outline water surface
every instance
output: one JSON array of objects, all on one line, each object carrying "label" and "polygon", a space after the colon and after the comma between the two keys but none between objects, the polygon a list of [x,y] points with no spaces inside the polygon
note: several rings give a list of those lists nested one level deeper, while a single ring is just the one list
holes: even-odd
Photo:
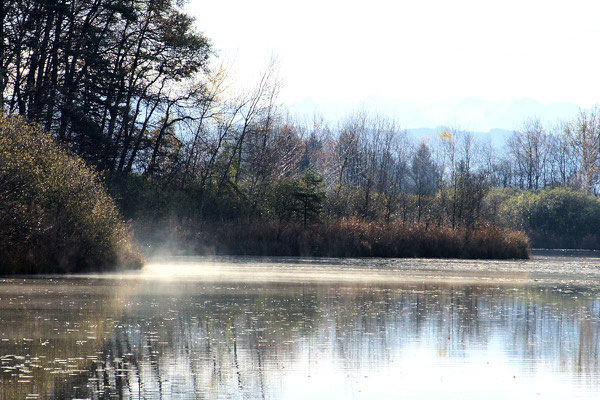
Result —
[{"label": "water surface", "polygon": [[0,399],[190,399],[392,398],[458,399],[551,398],[600,398],[600,259],[592,257],[536,257],[530,261],[505,261],[225,258],[181,258],[157,260],[141,271],[121,274],[0,279]]}]

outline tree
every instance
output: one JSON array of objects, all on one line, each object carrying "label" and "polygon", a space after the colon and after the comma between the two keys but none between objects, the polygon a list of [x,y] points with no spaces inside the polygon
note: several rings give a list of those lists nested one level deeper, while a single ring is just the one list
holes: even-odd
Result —
[{"label": "tree", "polygon": [[194,31],[192,18],[180,11],[175,0],[136,1],[132,0],[5,0],[0,8],[0,107],[9,113],[17,113],[39,123],[96,167],[113,173],[131,169],[143,143],[152,146],[150,133],[161,127],[162,121],[176,122],[191,116],[175,116],[177,109],[188,104],[189,94],[181,81],[203,73],[210,53],[210,45],[206,37]]},{"label": "tree", "polygon": [[525,122],[522,130],[515,131],[508,141],[508,146],[516,164],[520,188],[524,188],[537,190],[545,184],[545,179],[546,159],[548,155],[548,138],[542,125],[539,119],[533,119]]},{"label": "tree", "polygon": [[412,183],[412,191],[417,197],[417,222],[420,222],[423,214],[425,201],[426,197],[432,196],[437,191],[439,180],[439,171],[432,159],[430,150],[426,143],[421,143],[417,150],[413,156],[410,171]]},{"label": "tree", "polygon": [[589,111],[581,111],[576,121],[566,125],[565,129],[565,133],[576,156],[578,163],[578,170],[576,176],[576,185],[582,190],[587,193],[597,193],[597,185],[600,180],[600,117],[598,108],[595,108]]},{"label": "tree", "polygon": [[452,227],[458,224],[468,228],[474,228],[480,219],[483,202],[489,188],[484,174],[480,173],[473,173],[468,170],[464,164],[461,164],[455,178],[456,182],[453,186],[455,193],[453,197],[452,216]]},{"label": "tree", "polygon": [[300,201],[302,218],[304,225],[306,225],[309,220],[314,221],[318,220],[321,214],[326,193],[323,183],[323,179],[320,173],[312,168],[309,167],[303,174],[299,181],[299,184],[294,194],[294,196]]},{"label": "tree", "polygon": [[271,204],[277,216],[280,221],[287,221],[293,219],[300,220],[306,226],[309,221],[318,221],[321,215],[323,208],[323,203],[326,196],[326,192],[321,174],[313,168],[309,167],[300,178],[291,178],[279,180],[275,185],[272,191],[271,199]]}]

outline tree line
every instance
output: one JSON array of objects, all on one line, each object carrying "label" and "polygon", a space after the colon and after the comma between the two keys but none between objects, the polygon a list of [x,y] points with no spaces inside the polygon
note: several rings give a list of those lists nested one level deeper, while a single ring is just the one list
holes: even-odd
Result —
[{"label": "tree line", "polygon": [[208,40],[193,29],[193,19],[178,9],[174,0],[5,0],[0,3],[0,106],[7,114],[17,113],[37,122],[99,169],[111,172],[131,172],[143,152],[155,160],[172,126],[190,117],[181,113],[181,105],[202,101],[202,87],[193,84],[194,77],[206,67],[211,48]]},{"label": "tree line", "polygon": [[194,21],[174,0],[4,0],[0,5],[0,108],[7,114],[19,114],[33,120],[102,173],[126,217],[141,219],[175,218],[180,221],[299,221],[305,225],[314,221],[356,218],[367,221],[414,223],[422,225],[474,228],[495,220],[494,209],[485,201],[491,187],[537,190],[559,186],[597,195],[600,182],[600,116],[596,109],[582,111],[575,119],[547,128],[536,118],[528,121],[509,138],[504,148],[494,148],[489,140],[457,128],[446,128],[435,138],[411,138],[399,123],[385,117],[356,112],[334,125],[317,116],[308,121],[295,118],[277,101],[281,85],[274,62],[269,65],[254,87],[243,91],[233,86],[226,69],[218,65],[210,40],[194,28]]}]

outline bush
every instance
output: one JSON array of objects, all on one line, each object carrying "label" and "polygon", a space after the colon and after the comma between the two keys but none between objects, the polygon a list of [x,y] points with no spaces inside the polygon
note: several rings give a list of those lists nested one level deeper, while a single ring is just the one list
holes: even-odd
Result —
[{"label": "bush", "polygon": [[600,198],[567,188],[554,188],[535,192],[520,192],[505,200],[499,207],[499,219],[507,226],[526,231],[530,236],[535,247],[599,248],[600,243],[598,236],[598,228],[600,224]]},{"label": "bush", "polygon": [[0,273],[74,272],[88,270],[113,269],[119,267],[138,267],[142,264],[139,253],[133,248],[130,229],[121,219],[117,208],[100,181],[98,175],[78,157],[61,148],[48,133],[19,117],[9,116],[0,116],[0,255]]}]

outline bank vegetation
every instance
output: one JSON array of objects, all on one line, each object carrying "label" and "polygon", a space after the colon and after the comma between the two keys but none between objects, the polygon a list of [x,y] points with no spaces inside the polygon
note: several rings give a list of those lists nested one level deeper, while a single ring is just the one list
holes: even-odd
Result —
[{"label": "bank vegetation", "polygon": [[133,268],[141,266],[141,258],[134,245],[128,225],[124,223],[116,205],[103,186],[96,172],[86,165],[81,158],[61,148],[47,132],[19,117],[0,117],[0,255],[0,274],[55,272],[73,272],[122,268]]},{"label": "bank vegetation", "polygon": [[[270,63],[252,88],[237,88],[217,59],[211,41],[196,29],[193,21],[175,1],[69,0],[62,1],[8,0],[0,3],[0,108],[8,115],[20,115],[48,132],[61,148],[75,154],[101,177],[125,219],[130,220],[145,251],[176,249],[187,252],[300,255],[475,257],[525,257],[530,235],[534,247],[598,247],[595,220],[600,179],[600,118],[597,109],[583,110],[574,119],[546,127],[537,119],[526,120],[501,146],[494,146],[489,139],[456,127],[441,128],[434,137],[413,137],[401,128],[401,122],[360,111],[334,122],[317,116],[306,119],[294,117],[279,102],[280,81],[275,63]],[[78,245],[62,247],[56,254],[78,253]],[[35,213],[35,207],[25,206],[27,213]]]}]

